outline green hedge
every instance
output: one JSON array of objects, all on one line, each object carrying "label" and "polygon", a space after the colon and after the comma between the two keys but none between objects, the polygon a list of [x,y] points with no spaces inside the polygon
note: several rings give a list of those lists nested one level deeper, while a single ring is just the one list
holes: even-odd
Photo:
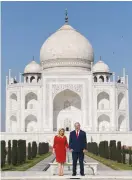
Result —
[{"label": "green hedge", "polygon": [[18,159],[18,148],[17,150],[18,145],[17,140],[13,140],[12,143],[12,151],[11,155],[12,163],[13,165],[17,165]]},{"label": "green hedge", "polygon": [[18,164],[20,164],[25,163],[26,159],[26,141],[24,140],[18,140]]},{"label": "green hedge", "polygon": [[4,167],[5,166],[6,156],[7,155],[6,148],[6,143],[3,139],[1,142],[1,167]]},{"label": "green hedge", "polygon": [[122,154],[121,145],[121,141],[118,141],[117,144],[117,161],[118,163],[122,163]]},{"label": "green hedge", "polygon": [[119,163],[124,163],[125,165],[126,161],[126,153],[129,153],[129,165],[132,165],[132,150],[131,148],[127,149],[126,149],[124,145],[122,149],[121,144],[120,140],[119,142],[118,140],[117,145],[116,147],[116,142],[115,140],[111,140],[109,144],[108,145],[108,141],[102,141],[99,143],[99,147],[98,144],[95,142],[89,142],[87,145],[87,147],[88,151],[96,155],[100,155],[99,156],[104,158],[114,160],[112,161],[117,161]]},{"label": "green hedge", "polygon": [[[21,140],[12,140],[12,148],[11,145],[11,140],[8,141],[8,151],[7,162],[10,166],[10,164],[17,166],[16,165],[22,164],[26,162],[26,140],[25,140],[19,139]],[[49,152],[49,144],[44,142],[39,143],[39,145],[37,148],[37,144],[34,140],[31,145],[30,141],[28,144],[28,150],[27,157],[30,161],[33,157],[34,159],[37,155],[37,153],[40,155],[44,154]],[[5,141],[1,141],[1,167],[4,167],[5,165],[7,151],[6,153],[6,145]],[[37,151],[38,149],[38,152]]]},{"label": "green hedge", "polygon": [[32,152],[31,143],[29,141],[28,146],[28,159],[31,160],[32,158]]},{"label": "green hedge", "polygon": [[129,151],[129,165],[132,165],[132,150],[130,148]]},{"label": "green hedge", "polygon": [[11,152],[12,154],[11,149],[11,140],[9,140],[8,143],[8,162],[9,166],[11,163]]},{"label": "green hedge", "polygon": [[32,143],[32,158],[35,158],[37,154],[37,144],[34,140]]}]

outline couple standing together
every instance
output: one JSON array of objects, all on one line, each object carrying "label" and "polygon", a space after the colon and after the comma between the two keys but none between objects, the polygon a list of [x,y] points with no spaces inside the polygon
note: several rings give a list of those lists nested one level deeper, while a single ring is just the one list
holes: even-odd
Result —
[{"label": "couple standing together", "polygon": [[87,147],[86,133],[80,129],[80,125],[77,121],[75,124],[75,130],[71,132],[70,133],[69,142],[69,146],[68,144],[66,136],[64,135],[65,131],[62,127],[54,138],[53,151],[53,152],[56,156],[56,160],[58,163],[58,172],[59,176],[63,176],[64,168],[64,164],[66,161],[66,151],[68,148],[71,153],[72,151],[73,168],[72,167],[73,172],[72,176],[76,176],[76,171],[77,161],[79,158],[80,169],[80,173],[83,177],[84,175],[84,163],[83,165],[84,157],[84,152],[86,151]]}]

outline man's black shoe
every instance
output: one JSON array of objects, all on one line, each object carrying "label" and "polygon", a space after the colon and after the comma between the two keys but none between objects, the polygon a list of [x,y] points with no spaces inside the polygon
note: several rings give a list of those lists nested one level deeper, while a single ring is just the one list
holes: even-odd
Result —
[{"label": "man's black shoe", "polygon": [[72,176],[76,176],[77,175],[73,173]]},{"label": "man's black shoe", "polygon": [[81,174],[81,176],[85,176],[85,174]]}]

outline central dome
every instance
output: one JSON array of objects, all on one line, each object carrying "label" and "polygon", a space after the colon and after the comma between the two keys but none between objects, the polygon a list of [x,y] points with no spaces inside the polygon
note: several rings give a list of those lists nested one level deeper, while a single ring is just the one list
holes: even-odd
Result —
[{"label": "central dome", "polygon": [[47,39],[42,46],[40,52],[40,59],[44,69],[46,68],[62,66],[65,67],[84,67],[90,69],[91,67],[91,62],[93,62],[94,58],[93,48],[92,47],[89,41],[82,35],[69,25],[67,24],[65,24],[58,30]]}]

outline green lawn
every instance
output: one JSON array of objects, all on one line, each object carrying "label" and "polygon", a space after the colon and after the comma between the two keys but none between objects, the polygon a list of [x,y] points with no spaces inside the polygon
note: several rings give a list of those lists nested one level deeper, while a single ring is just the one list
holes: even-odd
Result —
[{"label": "green lawn", "polygon": [[51,155],[51,152],[47,153],[43,155],[39,156],[41,155],[37,155],[37,157],[31,160],[26,159],[28,160],[25,161],[27,162],[21,165],[15,166],[11,165],[9,166],[8,164],[4,165],[6,166],[2,168],[2,171],[25,171],[30,168],[37,164],[37,163]]},{"label": "green lawn", "polygon": [[88,152],[85,154],[92,158],[100,162],[109,167],[110,167],[115,170],[132,170],[132,164],[131,166],[128,164],[119,163],[108,159],[103,158],[99,156],[97,156],[89,152]]}]

